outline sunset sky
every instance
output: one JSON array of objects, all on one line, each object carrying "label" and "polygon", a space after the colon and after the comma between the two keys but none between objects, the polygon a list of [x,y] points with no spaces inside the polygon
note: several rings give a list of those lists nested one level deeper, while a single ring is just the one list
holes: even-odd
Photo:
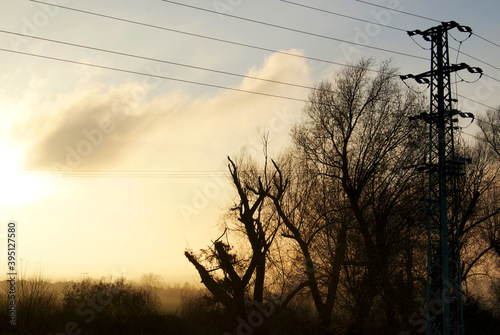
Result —
[{"label": "sunset sky", "polygon": [[[170,280],[199,282],[196,272],[183,256],[184,248],[203,249],[217,236],[220,219],[231,200],[231,186],[226,176],[228,155],[234,157],[244,148],[256,155],[261,153],[257,128],[270,130],[271,136],[271,153],[277,153],[288,143],[290,127],[298,120],[311,87],[323,80],[332,79],[345,63],[372,56],[378,61],[390,58],[403,74],[429,71],[430,45],[419,36],[414,37],[419,47],[403,30],[423,30],[439,24],[435,21],[371,6],[368,2],[442,21],[452,20],[471,27],[476,34],[463,42],[457,60],[457,51],[450,50],[450,61],[481,67],[485,74],[500,80],[500,22],[500,3],[496,0],[412,0],[387,1],[383,0],[288,1],[238,0],[191,0],[179,2],[155,0],[46,0],[60,7],[42,5],[44,1],[0,0],[0,197],[1,245],[6,245],[7,222],[14,219],[19,224],[18,255],[32,270],[39,264],[50,279],[78,279],[84,272],[92,277],[124,275],[134,280],[144,273],[154,272]],[[474,83],[457,85],[460,95],[489,106],[499,106],[500,81],[484,77]],[[461,98],[459,105],[462,110],[480,115],[487,107]],[[456,49],[467,35],[454,29],[449,45]],[[7,270],[5,246],[0,258],[5,274]],[[478,77],[464,71],[461,78],[472,82]],[[377,22],[399,29],[377,26],[353,18]],[[476,134],[473,125],[463,131],[468,134]],[[326,11],[313,10],[296,4],[320,8]],[[361,48],[349,42],[367,45]],[[252,79],[257,77],[276,82]]]}]

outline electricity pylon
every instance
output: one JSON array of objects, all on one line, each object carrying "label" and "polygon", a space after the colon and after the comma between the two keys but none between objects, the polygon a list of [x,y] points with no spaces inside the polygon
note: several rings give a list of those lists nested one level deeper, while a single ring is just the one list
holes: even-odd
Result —
[{"label": "electricity pylon", "polygon": [[462,32],[472,33],[471,28],[450,21],[423,31],[417,30],[408,32],[408,36],[419,35],[431,43],[431,70],[420,74],[401,76],[403,80],[413,78],[419,83],[430,85],[430,113],[425,112],[411,118],[425,121],[429,126],[429,145],[424,164],[421,168],[428,172],[428,192],[426,206],[428,242],[427,255],[427,303],[426,307],[427,335],[464,335],[462,292],[461,279],[460,238],[458,222],[460,190],[458,188],[458,178],[463,175],[463,167],[466,160],[455,155],[454,130],[458,128],[458,117],[474,117],[469,113],[463,113],[452,107],[458,101],[452,98],[450,84],[450,73],[465,69],[472,73],[482,73],[481,69],[469,66],[465,63],[449,65],[448,30],[455,28]]}]

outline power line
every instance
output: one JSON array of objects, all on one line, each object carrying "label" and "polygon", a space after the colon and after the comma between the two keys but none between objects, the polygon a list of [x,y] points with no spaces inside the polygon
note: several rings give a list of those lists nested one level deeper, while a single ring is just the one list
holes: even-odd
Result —
[{"label": "power line", "polygon": [[[474,83],[476,82],[483,76],[487,77],[493,80],[498,81],[500,82],[500,80],[496,78],[486,74],[483,72],[481,72],[479,78],[478,77],[475,81],[471,82],[464,79],[456,72],[455,73],[455,79],[457,76],[460,77],[461,81],[468,83]],[[456,49],[452,47],[448,47],[450,48],[456,51],[457,51],[456,61],[454,62],[458,63],[458,59],[461,53],[472,58],[476,60],[484,63],[490,66],[493,66],[489,64],[478,59],[467,54],[460,50],[460,47],[462,45],[462,41],[460,41],[459,48],[457,49]]]},{"label": "power line", "polygon": [[475,135],[461,131],[460,134],[463,135],[467,135],[476,139],[477,140],[483,141],[486,142],[484,139],[476,135]]},{"label": "power line", "polygon": [[466,100],[468,100],[475,103],[483,106],[488,108],[495,109],[497,109],[491,106],[480,102],[469,98],[464,96],[457,93],[456,92],[456,96],[460,97]]},{"label": "power line", "polygon": [[472,34],[479,38],[487,42],[489,42],[489,43],[498,47],[500,47],[500,44],[498,44],[494,42],[493,42],[490,40],[478,35],[474,33]]},{"label": "power line", "polygon": [[9,31],[1,30],[0,28],[0,32],[29,38],[61,44],[76,47],[98,51],[108,53],[124,56],[140,59],[164,63],[177,66],[184,67],[216,73],[240,77],[243,78],[252,79],[271,83],[284,85],[302,88],[314,89],[314,87],[280,81],[245,75],[230,72],[202,67],[164,60],[142,56],[106,49],[88,46],[57,40],[40,37],[32,36],[24,34]]},{"label": "power line", "polygon": [[[353,65],[345,64],[322,59],[314,58],[256,46],[241,43],[202,35],[187,32],[183,31],[131,20],[98,13],[55,4],[50,4],[52,6],[68,10],[115,20],[134,24],[172,32],[203,38],[220,42],[232,44],[290,56],[347,67],[356,67]],[[302,102],[308,102],[308,100],[288,97],[261,92],[251,91],[228,87],[170,77],[154,75],[152,74],[129,70],[93,64],[46,56],[0,48],[0,51],[25,55],[80,65],[88,66],[133,74],[152,77],[210,87],[235,91],[272,97]],[[475,103],[490,108],[495,109],[490,106],[458,94],[456,95]],[[356,1],[392,10],[392,8],[373,4],[362,0],[356,0]],[[47,4],[46,2],[35,0],[29,0],[32,2]],[[368,71],[377,72],[381,72],[376,70],[368,69]],[[411,13],[400,11],[404,13],[411,15]],[[3,31],[11,34],[12,32]],[[107,50],[107,52],[112,52]]]},{"label": "power line", "polygon": [[[484,61],[468,54],[462,51],[460,51],[460,53],[473,59],[484,64],[489,66],[498,70],[500,70],[500,68]],[[453,50],[458,52],[459,50],[455,48],[450,46],[449,48]]]},{"label": "power line", "polygon": [[175,81],[185,83],[198,85],[215,88],[229,90],[238,92],[258,95],[295,101],[304,102],[308,102],[308,100],[272,94],[263,92],[253,91],[241,89],[218,85],[183,79],[171,77],[157,75],[136,71],[117,68],[113,67],[87,63],[54,57],[41,55],[30,53],[18,51],[11,50],[0,48],[0,51],[19,54],[24,55],[41,58],[63,62],[74,64],[87,66],[115,71],[132,74],[157,78]]},{"label": "power line", "polygon": [[[151,74],[142,72],[94,64],[53,57],[18,51],[11,50],[0,48],[1,51],[46,59],[79,65],[87,66],[104,69],[120,72],[163,79],[198,85],[221,89],[229,90],[244,93],[260,95],[270,97],[302,102],[309,102],[308,100],[278,95],[262,92],[253,91],[240,89],[218,85],[176,78]],[[494,107],[485,104],[458,94],[455,95],[475,103],[489,108],[494,109]],[[352,65],[347,65],[350,67],[355,67]],[[369,70],[378,72],[377,70]],[[493,79],[497,80],[496,78],[490,77]],[[395,75],[396,78],[399,75]],[[0,31],[5,32],[1,30]]]},{"label": "power line", "polygon": [[481,75],[484,76],[496,81],[500,82],[500,79],[498,79],[494,77],[488,75],[484,73]]},{"label": "power line", "polygon": [[404,29],[388,25],[387,25],[372,21],[354,17],[336,12],[315,7],[298,3],[290,1],[284,0],[280,0],[283,2],[310,9],[313,10],[322,12],[330,14],[337,16],[346,18],[358,21],[372,24],[392,29],[405,32],[408,30]]},{"label": "power line", "polygon": [[[384,27],[400,31],[407,32],[407,29],[404,29],[376,22],[354,17],[323,9],[298,3],[292,1],[284,0],[280,0],[283,2],[310,9],[331,14],[334,15],[343,17],[351,19]],[[500,71],[500,68],[495,66],[475,57],[468,54],[462,51],[461,53],[467,56],[484,64],[494,68]],[[412,14],[410,13],[396,10],[388,7],[371,4],[371,5],[393,10],[407,14]],[[429,50],[422,46],[415,41],[412,36],[410,36],[415,43],[422,49]],[[440,21],[428,18],[427,19],[440,22]],[[458,51],[456,48],[451,47],[449,48]],[[363,1],[358,1],[365,3],[370,4],[370,3]],[[494,43],[486,39],[485,40],[487,41],[494,44]]]},{"label": "power line", "polygon": [[[355,0],[355,1],[369,5],[381,8],[400,13],[411,16],[417,17],[423,19],[429,20],[435,22],[441,23],[442,21],[443,20],[438,20],[425,16],[412,13],[400,10],[386,6],[375,4],[367,1],[359,0]],[[498,47],[500,47],[500,44],[494,42],[490,40],[475,33],[471,33],[481,39],[489,43]]]},{"label": "power line", "polygon": [[40,175],[51,175],[55,177],[96,177],[119,178],[163,178],[167,179],[194,178],[223,178],[228,177],[226,173],[220,171],[186,170],[175,171],[165,170],[84,170],[55,170],[33,169],[26,169],[21,171],[22,173]]},{"label": "power line", "polygon": [[[227,44],[259,50],[268,52],[275,53],[298,58],[346,67],[354,67],[354,65],[346,64],[318,58],[305,56],[283,51],[242,43],[228,40],[184,31],[141,22],[93,12],[70,7],[64,6],[57,4],[49,4],[52,6],[81,13],[105,18],[137,25],[185,35],[214,41]],[[47,4],[46,2],[35,0],[29,0],[32,2]],[[375,70],[368,70],[374,72],[380,72]]]},{"label": "power line", "polygon": [[439,20],[438,20],[424,16],[399,10],[385,6],[376,4],[369,2],[361,0],[355,0],[358,2],[381,8],[386,9],[408,15],[424,19],[440,23],[443,21]]},{"label": "power line", "polygon": [[[162,1],[183,6],[228,16],[239,19],[261,24],[290,31],[296,32],[308,35],[331,40],[368,48],[414,58],[419,59],[428,60],[424,57],[397,51],[390,50],[385,48],[370,46],[319,34],[273,24],[251,19],[236,16],[225,13],[219,13],[219,12],[189,5],[174,2],[165,0],[160,0]],[[109,15],[101,14],[56,4],[49,4],[52,6],[91,15],[99,16],[124,22],[132,23],[173,32],[181,33],[193,36],[205,38],[247,47],[248,45],[236,42],[230,42],[220,39],[191,33],[181,32],[181,31],[149,24],[126,19],[114,17]],[[29,0],[32,2],[47,4],[46,2],[37,0]],[[264,49],[263,47],[258,49]]]},{"label": "power line", "polygon": [[[383,24],[376,22],[355,17],[342,14],[328,10],[323,9],[290,1],[286,0],[280,0],[283,2],[310,9],[331,14],[334,15],[346,18],[376,25],[400,31],[407,32],[407,29],[403,29],[401,28]],[[462,51],[461,52],[462,54],[467,56],[482,63],[498,70],[500,70],[500,68],[493,65],[475,57],[468,54]],[[421,48],[426,50],[430,50],[422,46],[415,41],[412,36],[410,36],[415,43]],[[449,48],[458,51],[457,49],[450,46]]]},{"label": "power line", "polygon": [[207,12],[212,13],[250,22],[268,26],[280,29],[294,32],[316,37],[331,40],[368,48],[376,50],[381,51],[397,54],[404,56],[420,59],[427,60],[427,58],[398,51],[391,50],[384,48],[371,46],[358,43],[324,35],[293,28],[270,23],[229,14],[220,12],[191,5],[180,3],[174,1],[164,0],[160,0],[164,2],[181,6]]}]

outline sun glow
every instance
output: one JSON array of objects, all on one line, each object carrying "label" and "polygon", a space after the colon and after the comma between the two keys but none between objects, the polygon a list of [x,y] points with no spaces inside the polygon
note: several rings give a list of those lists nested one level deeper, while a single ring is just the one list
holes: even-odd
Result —
[{"label": "sun glow", "polygon": [[50,176],[41,175],[28,171],[23,171],[21,167],[23,157],[20,151],[3,147],[0,147],[0,186],[2,191],[0,193],[0,203],[4,205],[19,206],[43,196],[49,192],[54,185]]}]

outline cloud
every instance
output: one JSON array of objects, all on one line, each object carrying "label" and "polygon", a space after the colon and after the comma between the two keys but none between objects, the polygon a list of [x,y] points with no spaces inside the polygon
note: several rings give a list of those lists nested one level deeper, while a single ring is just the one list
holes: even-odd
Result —
[{"label": "cloud", "polygon": [[169,94],[165,97],[170,99],[170,103],[165,102],[162,109],[154,110],[144,108],[145,87],[141,83],[135,82],[128,82],[116,87],[97,87],[79,88],[72,93],[59,97],[52,103],[47,104],[42,110],[33,108],[30,118],[21,125],[16,126],[15,136],[27,138],[34,140],[29,146],[25,164],[25,168],[42,169],[50,169],[57,166],[73,169],[98,168],[104,167],[126,155],[127,149],[135,139],[147,133],[151,126],[160,122],[175,105],[182,104],[182,97],[174,92]]},{"label": "cloud", "polygon": [[[296,102],[231,91],[219,91],[214,96],[197,99],[181,92],[148,92],[148,87],[144,83],[130,81],[117,86],[106,86],[102,84],[80,87],[73,92],[59,97],[32,112],[30,117],[15,134],[18,138],[28,138],[34,140],[29,144],[25,167],[33,169],[95,169],[108,168],[127,162],[136,166],[148,166],[152,163],[168,163],[175,166],[184,165],[188,162],[194,163],[205,156],[217,155],[222,158],[246,140],[249,133],[255,132],[255,126],[265,126],[276,118],[276,111],[288,108],[299,110],[301,106]],[[260,67],[249,69],[248,75],[280,81],[310,85],[309,70],[305,60],[280,54],[271,54]],[[236,89],[263,92],[285,96],[307,98],[307,90],[245,78]],[[301,54],[299,50],[286,51]]]}]

